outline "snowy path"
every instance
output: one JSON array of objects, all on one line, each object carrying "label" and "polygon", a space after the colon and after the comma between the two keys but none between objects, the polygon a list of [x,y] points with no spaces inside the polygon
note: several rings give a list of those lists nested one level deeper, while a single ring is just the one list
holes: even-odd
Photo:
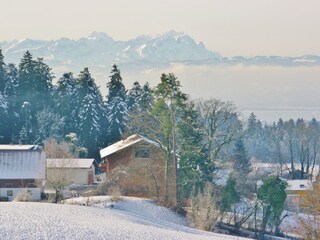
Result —
[{"label": "snowy path", "polygon": [[[178,218],[170,217],[172,221],[163,220],[169,214],[159,215],[156,208],[148,207],[151,203],[138,202],[141,208],[136,208],[132,211],[127,211],[132,205],[129,200],[124,202],[120,209],[112,209],[96,206],[91,207],[72,205],[61,205],[41,203],[0,203],[0,240],[23,239],[40,239],[44,240],[49,239],[73,239],[96,239],[117,239],[121,240],[128,239],[141,239],[145,240],[152,239],[169,239],[186,240],[193,239],[198,240],[215,239],[241,239],[241,238],[217,234],[196,230],[179,224],[182,220]],[[146,214],[150,212],[150,215]]]}]

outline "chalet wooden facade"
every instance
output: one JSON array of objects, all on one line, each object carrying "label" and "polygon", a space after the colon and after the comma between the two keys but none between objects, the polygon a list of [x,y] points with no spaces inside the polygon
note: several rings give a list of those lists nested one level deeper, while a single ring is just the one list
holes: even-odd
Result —
[{"label": "chalet wooden facade", "polygon": [[[120,141],[101,150],[100,154],[103,161],[106,165],[106,172],[107,178],[111,178],[118,174],[121,179],[121,183],[119,183],[122,191],[125,195],[132,196],[164,199],[165,195],[165,184],[166,162],[163,152],[158,144],[142,136],[135,134],[124,140]],[[175,205],[176,202],[176,182],[173,161],[170,161],[169,168],[168,193],[168,201]]]},{"label": "chalet wooden facade", "polygon": [[45,165],[45,153],[42,148],[36,145],[0,145],[0,196],[2,200],[5,199],[10,201],[14,199],[17,194],[24,192],[29,192],[33,200],[40,200],[40,186],[45,178],[45,172],[46,174]]}]

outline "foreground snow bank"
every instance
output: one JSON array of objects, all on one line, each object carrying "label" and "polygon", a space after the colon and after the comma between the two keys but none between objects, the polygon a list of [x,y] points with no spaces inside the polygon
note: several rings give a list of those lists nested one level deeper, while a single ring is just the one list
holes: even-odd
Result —
[{"label": "foreground snow bank", "polygon": [[1,239],[97,239],[144,239],[193,239],[197,240],[214,239],[241,239],[241,238],[201,231],[190,228],[185,226],[186,222],[168,210],[157,206],[148,201],[131,199],[126,199],[113,208],[109,208],[108,204],[96,205],[89,207],[85,206],[52,204],[40,203],[26,203],[18,202],[0,203],[0,233]]}]

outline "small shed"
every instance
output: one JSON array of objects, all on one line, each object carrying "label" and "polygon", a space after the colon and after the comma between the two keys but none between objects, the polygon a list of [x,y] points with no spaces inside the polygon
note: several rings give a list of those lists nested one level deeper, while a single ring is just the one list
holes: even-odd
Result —
[{"label": "small shed", "polygon": [[63,178],[70,184],[83,185],[89,185],[93,184],[95,171],[94,160],[93,158],[88,159],[62,158],[48,158],[46,167],[47,169],[47,180],[51,180],[58,177]]},{"label": "small shed", "polygon": [[[102,160],[105,164],[106,168],[106,175],[109,179],[113,177],[121,179],[121,186],[123,194],[133,196],[151,198],[163,198],[165,195],[165,186],[166,160],[164,154],[159,144],[147,138],[137,134],[134,134],[123,140],[117,142],[101,150],[100,153]],[[174,166],[172,158],[168,165],[169,178],[168,181],[168,200],[174,204],[176,203],[176,186]]]},{"label": "small shed", "polygon": [[40,146],[34,145],[0,145],[0,196],[2,200],[7,200],[11,201],[20,193],[29,192],[32,200],[40,200],[40,194],[42,182],[45,178],[45,160],[45,153]]}]

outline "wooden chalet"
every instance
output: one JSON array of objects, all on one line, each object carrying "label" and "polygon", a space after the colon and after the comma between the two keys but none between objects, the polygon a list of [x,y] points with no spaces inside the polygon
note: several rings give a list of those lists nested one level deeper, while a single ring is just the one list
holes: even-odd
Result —
[{"label": "wooden chalet", "polygon": [[[165,182],[166,162],[164,154],[158,143],[150,140],[140,135],[134,134],[126,139],[115,143],[101,150],[100,153],[102,160],[106,167],[105,172],[106,170],[107,179],[117,178],[121,179],[119,186],[124,195],[151,198],[165,199]],[[168,201],[175,205],[176,202],[176,184],[173,161],[170,161],[169,170]]]}]

